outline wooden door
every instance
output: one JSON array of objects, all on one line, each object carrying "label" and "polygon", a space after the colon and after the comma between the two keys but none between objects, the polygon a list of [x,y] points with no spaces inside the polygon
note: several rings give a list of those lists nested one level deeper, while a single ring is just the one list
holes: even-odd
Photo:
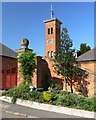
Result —
[{"label": "wooden door", "polygon": [[11,83],[10,85],[11,81],[11,72],[9,67],[7,70],[6,68],[6,76],[5,74],[6,78],[6,89],[10,89],[11,87]]},{"label": "wooden door", "polygon": [[17,84],[17,74],[16,67],[15,67],[11,69],[11,88],[16,86]]}]

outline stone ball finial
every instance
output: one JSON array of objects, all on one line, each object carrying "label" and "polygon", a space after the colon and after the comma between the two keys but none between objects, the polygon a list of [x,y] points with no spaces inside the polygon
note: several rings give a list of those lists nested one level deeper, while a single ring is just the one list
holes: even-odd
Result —
[{"label": "stone ball finial", "polygon": [[21,48],[28,48],[29,42],[29,40],[25,38],[24,38],[20,41],[20,45],[23,47]]}]

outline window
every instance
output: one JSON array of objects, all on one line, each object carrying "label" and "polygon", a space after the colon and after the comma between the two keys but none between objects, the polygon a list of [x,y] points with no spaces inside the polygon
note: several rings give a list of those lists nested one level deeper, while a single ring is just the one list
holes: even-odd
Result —
[{"label": "window", "polygon": [[4,70],[2,70],[2,73],[4,73]]},{"label": "window", "polygon": [[51,34],[53,34],[53,28],[51,26]]},{"label": "window", "polygon": [[12,68],[12,73],[16,73],[16,68]]},{"label": "window", "polygon": [[48,57],[50,57],[50,51],[48,51]]},{"label": "window", "polygon": [[53,51],[51,51],[51,58],[53,58]]},{"label": "window", "polygon": [[9,69],[5,71],[7,72],[5,73],[9,74],[10,73],[10,69]]},{"label": "window", "polygon": [[56,28],[56,34],[58,34],[58,28]]},{"label": "window", "polygon": [[48,28],[48,34],[50,34],[50,28]]}]

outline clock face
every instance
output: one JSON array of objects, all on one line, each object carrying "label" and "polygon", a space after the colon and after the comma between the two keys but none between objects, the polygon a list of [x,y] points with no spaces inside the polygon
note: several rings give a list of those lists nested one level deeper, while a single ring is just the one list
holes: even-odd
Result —
[{"label": "clock face", "polygon": [[49,42],[47,43],[50,43],[50,45],[53,41],[53,39],[51,39],[47,41]]}]

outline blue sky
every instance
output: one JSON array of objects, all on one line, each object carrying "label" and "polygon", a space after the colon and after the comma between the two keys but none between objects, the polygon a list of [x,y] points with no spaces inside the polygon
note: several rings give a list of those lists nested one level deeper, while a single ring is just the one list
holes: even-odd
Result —
[{"label": "blue sky", "polygon": [[[5,1],[2,5],[2,43],[14,50],[19,49],[20,47],[20,41],[22,38],[26,38],[29,40],[30,44],[29,43],[29,48],[32,48],[37,54],[38,55],[45,55],[45,25],[43,21],[49,19],[50,19],[50,7],[51,3],[49,2],[25,2],[18,2],[10,3],[12,2],[5,3]],[[85,43],[93,48],[94,46],[94,3],[92,2],[53,2],[54,16],[55,17],[62,21],[62,23],[63,23],[61,28],[66,26],[69,32],[70,38],[72,39],[73,43],[73,47],[78,50],[81,43]]]}]

